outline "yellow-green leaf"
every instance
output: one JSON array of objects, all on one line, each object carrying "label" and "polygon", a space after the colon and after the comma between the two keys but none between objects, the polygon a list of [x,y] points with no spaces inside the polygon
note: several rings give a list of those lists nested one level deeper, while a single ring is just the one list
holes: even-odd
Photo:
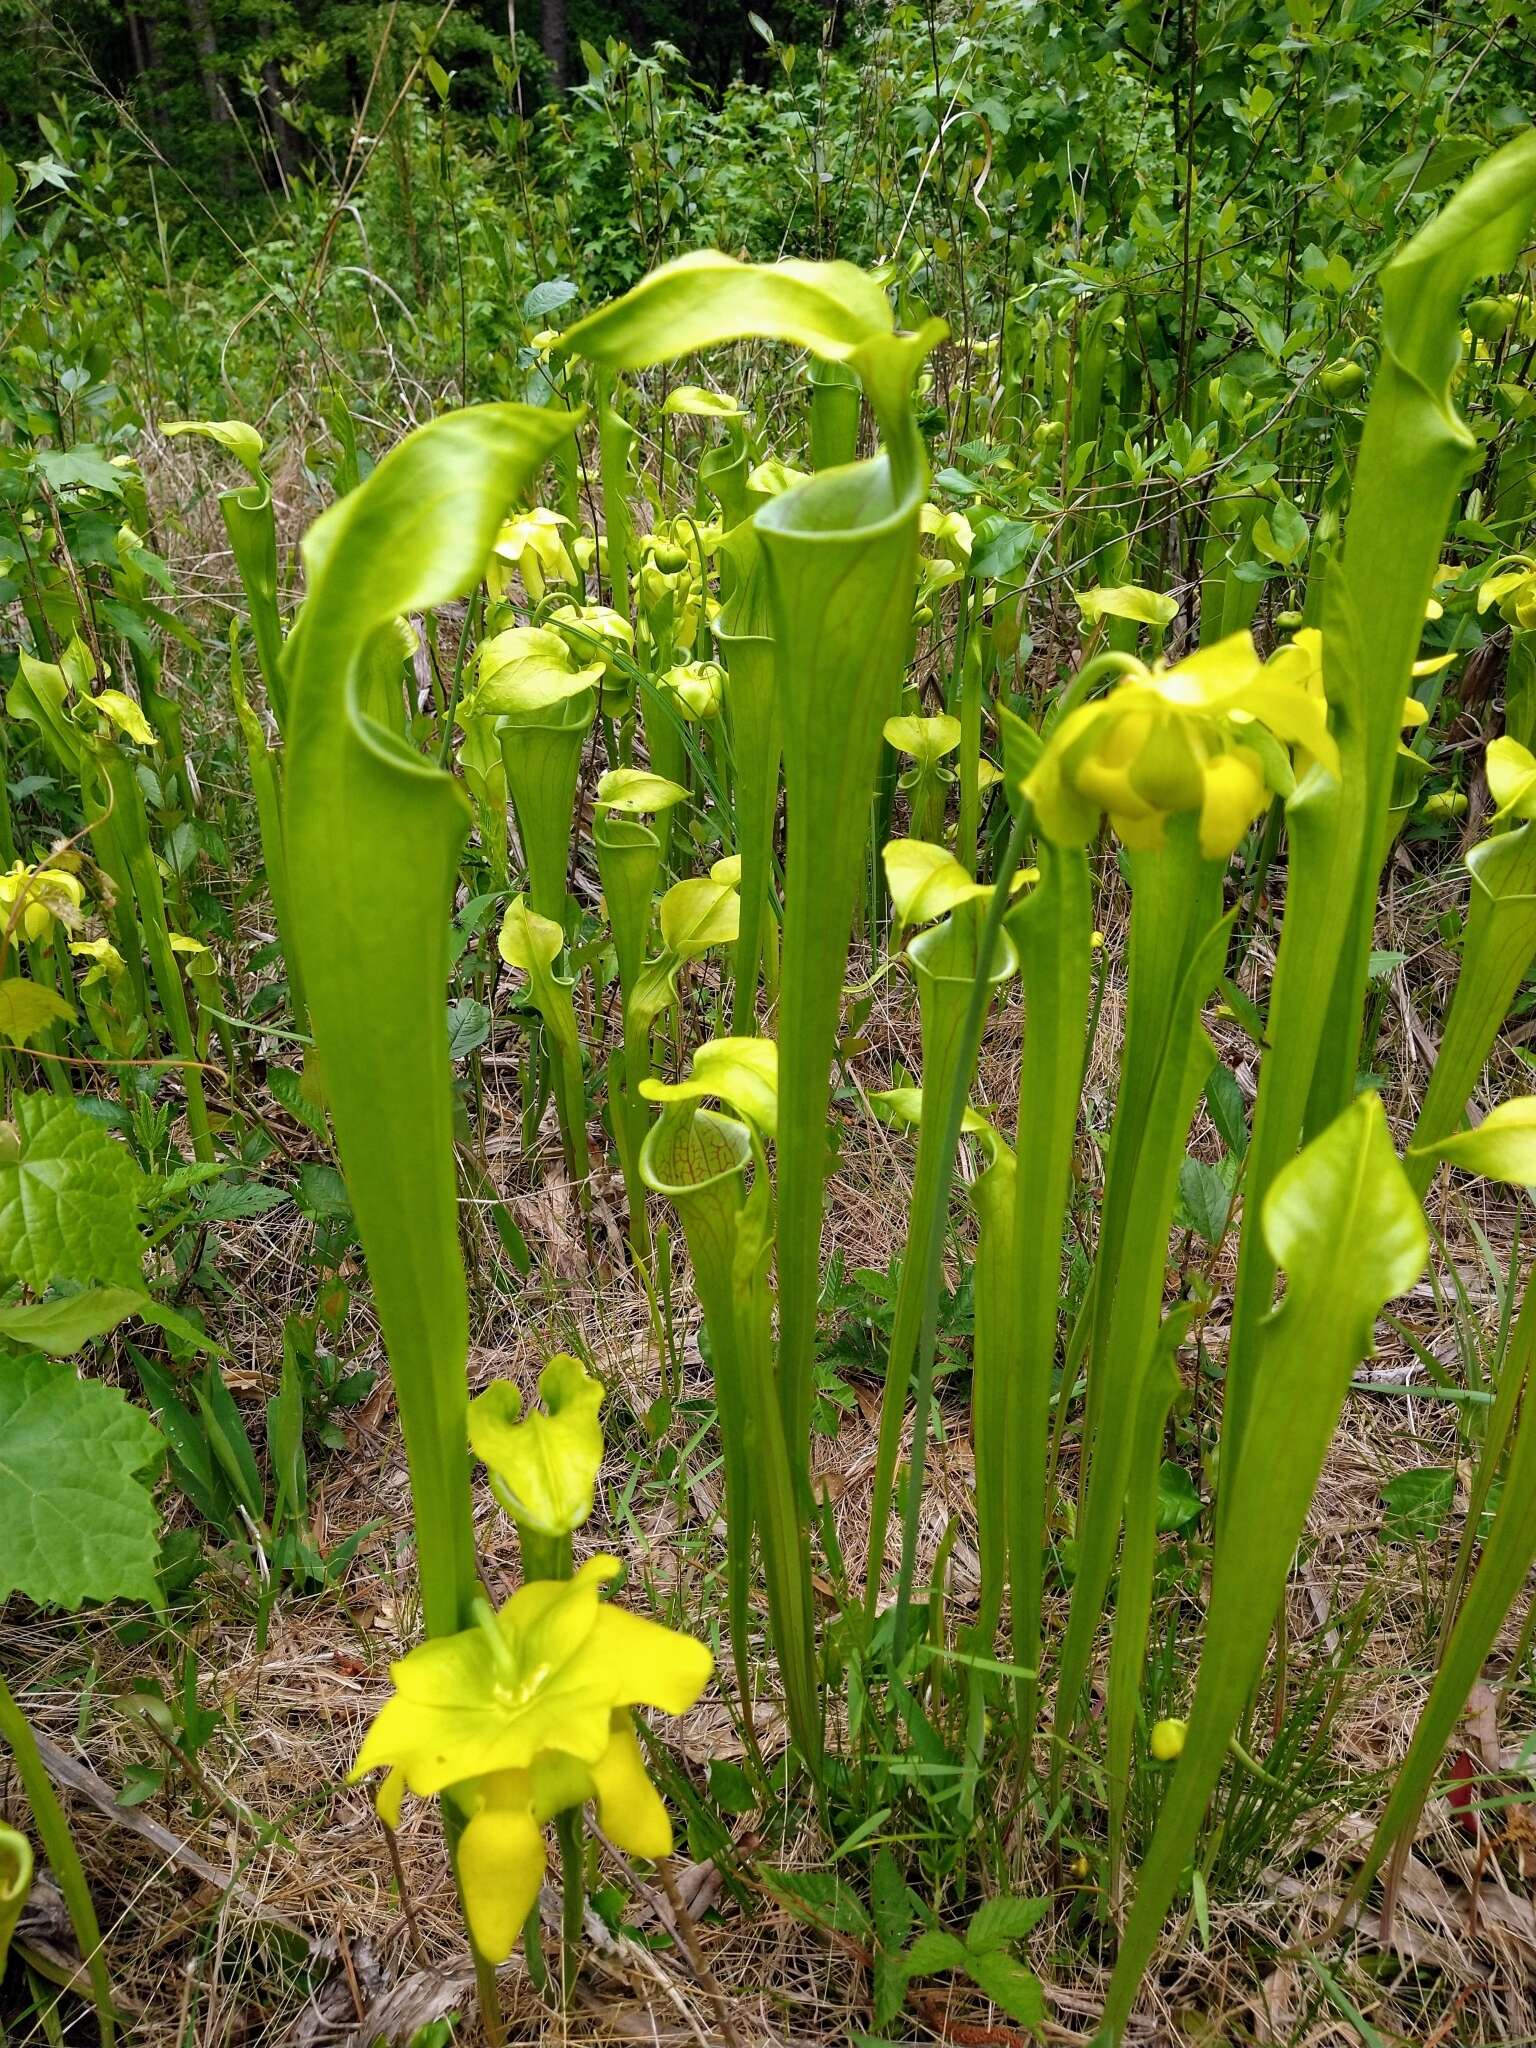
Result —
[{"label": "yellow-green leaf", "polygon": [[1441,1139],[1423,1150],[1466,1171],[1517,1186],[1536,1186],[1536,1095],[1512,1098],[1494,1108],[1476,1128]]},{"label": "yellow-green leaf", "polygon": [[25,1045],[58,1022],[72,1018],[75,1013],[72,1005],[55,990],[19,977],[0,980],[0,1036],[12,1045]]},{"label": "yellow-green leaf", "polygon": [[255,428],[239,420],[175,421],[163,423],[162,430],[169,438],[190,434],[206,437],[215,442],[242,465],[254,479],[261,481],[261,463],[264,452],[264,442]]},{"label": "yellow-green leaf", "polygon": [[888,842],[882,855],[891,896],[901,927],[937,919],[965,902],[982,899],[991,893],[989,887],[975,881],[956,858],[945,849],[927,841],[905,839]]},{"label": "yellow-green leaf", "polygon": [[713,947],[733,944],[739,932],[740,898],[735,889],[710,878],[694,877],[675,884],[661,899],[659,918],[663,942],[668,951],[683,959],[692,959]]}]

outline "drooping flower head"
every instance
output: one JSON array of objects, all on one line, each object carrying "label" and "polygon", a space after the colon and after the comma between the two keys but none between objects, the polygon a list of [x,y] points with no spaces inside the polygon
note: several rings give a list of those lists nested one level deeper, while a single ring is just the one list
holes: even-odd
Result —
[{"label": "drooping flower head", "polygon": [[1152,851],[1161,846],[1167,818],[1184,812],[1197,814],[1200,850],[1207,859],[1226,859],[1286,775],[1278,745],[1296,745],[1333,775],[1339,772],[1338,748],[1328,730],[1326,700],[1292,675],[1281,661],[1264,664],[1245,631],[1187,656],[1171,669],[1127,660],[1128,674],[1107,696],[1074,708],[1060,720],[1024,785],[1045,836],[1063,845],[1080,844],[1092,835],[1104,813],[1126,846]]},{"label": "drooping flower head", "polygon": [[566,515],[544,507],[513,515],[502,526],[495,541],[487,579],[493,595],[503,595],[511,568],[519,571],[530,603],[540,603],[548,581],[575,584],[579,575],[565,541],[564,530],[572,524]]},{"label": "drooping flower head", "polygon": [[599,1415],[604,1389],[575,1356],[561,1353],[548,1360],[540,1376],[539,1391],[545,1407],[524,1412],[520,1392],[510,1381],[494,1381],[469,1404],[470,1445],[487,1466],[496,1498],[519,1527],[545,1537],[564,1537],[583,1524],[590,1513],[604,1449]]},{"label": "drooping flower head", "polygon": [[657,679],[657,687],[670,697],[682,717],[690,722],[713,719],[718,716],[724,700],[727,678],[723,668],[712,660],[696,660],[674,665]]},{"label": "drooping flower head", "polygon": [[0,928],[13,938],[19,934],[31,943],[40,940],[57,924],[74,925],[84,899],[84,889],[77,876],[63,869],[40,865],[33,868],[18,860],[0,876]]},{"label": "drooping flower head", "polygon": [[616,1558],[594,1556],[570,1579],[527,1583],[495,1614],[481,1602],[475,1627],[425,1642],[390,1668],[395,1690],[373,1721],[348,1781],[388,1768],[374,1803],[388,1826],[397,1824],[405,1790],[426,1798],[447,1791],[467,1817],[457,1854],[467,1917],[477,1950],[491,1963],[508,1955],[538,1895],[545,1868],[544,1825],[558,1813],[595,1799],[603,1831],[625,1852],[655,1860],[672,1851],[671,1820],[645,1772],[629,1709],[642,1705],[681,1715],[698,1699],[713,1669],[710,1652],[694,1639],[600,1600],[601,1588],[622,1569]]}]

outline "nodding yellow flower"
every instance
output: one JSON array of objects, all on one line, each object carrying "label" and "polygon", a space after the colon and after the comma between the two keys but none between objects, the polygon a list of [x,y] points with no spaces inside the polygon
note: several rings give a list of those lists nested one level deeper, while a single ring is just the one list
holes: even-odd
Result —
[{"label": "nodding yellow flower", "polygon": [[543,507],[514,515],[502,525],[494,545],[487,580],[494,596],[502,596],[508,579],[506,564],[519,570],[530,603],[540,603],[547,582],[577,583],[578,573],[561,531],[572,523],[566,515]]},{"label": "nodding yellow flower", "polygon": [[1265,665],[1245,631],[1187,656],[1173,668],[1136,663],[1108,696],[1070,710],[1056,726],[1024,786],[1046,836],[1062,844],[1080,844],[1093,834],[1103,813],[1127,846],[1151,851],[1161,846],[1167,817],[1195,812],[1201,852],[1206,859],[1225,859],[1266,804],[1276,771],[1275,741],[1294,744],[1337,776],[1338,750],[1328,730],[1326,699],[1301,670],[1311,662],[1287,652]]},{"label": "nodding yellow flower", "polygon": [[937,553],[957,564],[969,561],[974,545],[974,531],[965,513],[955,509],[946,510],[925,501],[920,512],[920,534],[934,540]]},{"label": "nodding yellow flower", "polygon": [[74,924],[85,894],[78,877],[64,870],[44,866],[30,867],[18,860],[0,878],[0,926],[13,940],[18,934],[33,943],[45,937],[55,923]]},{"label": "nodding yellow flower", "polygon": [[1507,556],[1490,566],[1478,588],[1478,610],[1480,614],[1495,604],[1507,622],[1522,630],[1536,629],[1536,558],[1519,554]]},{"label": "nodding yellow flower", "polygon": [[595,604],[579,606],[572,604],[559,607],[549,614],[546,624],[562,634],[582,662],[602,662],[605,682],[614,677],[616,656],[633,656],[634,632],[629,620],[611,607]]},{"label": "nodding yellow flower", "polygon": [[520,1392],[510,1381],[494,1381],[469,1404],[469,1437],[472,1448],[487,1466],[496,1498],[520,1528],[548,1537],[564,1537],[586,1521],[592,1507],[596,1481],[603,1457],[603,1438],[599,1415],[604,1393],[600,1382],[588,1374],[578,1358],[558,1353],[543,1367],[538,1386],[545,1408],[524,1414]]},{"label": "nodding yellow flower", "polygon": [[123,957],[112,941],[104,937],[71,942],[70,951],[72,956],[93,962],[84,978],[84,985],[89,986],[101,981],[115,982],[126,969]]},{"label": "nodding yellow flower", "polygon": [[680,714],[690,721],[714,719],[721,711],[726,685],[726,673],[719,664],[708,660],[699,660],[672,666],[658,680],[658,685],[670,693]]},{"label": "nodding yellow flower", "polygon": [[545,624],[567,641],[576,660],[603,665],[599,685],[599,707],[611,715],[620,715],[630,707],[634,688],[630,678],[619,665],[620,658],[633,659],[635,634],[628,619],[610,607],[601,604],[563,605],[550,614]]},{"label": "nodding yellow flower", "polygon": [[1182,1719],[1170,1717],[1157,1721],[1150,1731],[1149,1746],[1152,1757],[1159,1762],[1172,1762],[1182,1755],[1187,1740],[1188,1724]]},{"label": "nodding yellow flower", "polygon": [[387,1825],[396,1826],[405,1789],[421,1797],[447,1792],[466,1817],[457,1856],[467,1918],[477,1950],[490,1962],[501,1962],[510,1951],[537,1897],[546,1864],[543,1826],[557,1814],[595,1799],[601,1828],[625,1852],[655,1860],[670,1854],[673,1834],[666,1810],[646,1775],[629,1709],[643,1705],[680,1715],[697,1700],[714,1668],[709,1651],[692,1638],[600,1600],[601,1588],[622,1569],[617,1559],[597,1555],[570,1579],[527,1583],[495,1614],[481,1601],[472,1628],[423,1643],[390,1668],[395,1690],[373,1721],[348,1780],[354,1783],[377,1768],[388,1768],[374,1803]]}]

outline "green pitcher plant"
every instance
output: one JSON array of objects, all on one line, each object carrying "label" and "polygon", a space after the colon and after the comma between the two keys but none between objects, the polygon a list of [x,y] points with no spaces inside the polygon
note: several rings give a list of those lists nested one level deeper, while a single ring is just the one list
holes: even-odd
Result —
[{"label": "green pitcher plant", "polygon": [[513,801],[528,880],[528,894],[536,914],[564,928],[567,918],[566,881],[575,799],[584,745],[597,711],[597,685],[604,671],[601,663],[581,663],[558,632],[548,627],[511,627],[484,642],[478,656],[478,684],[465,706],[466,714],[491,721],[500,744],[507,785]]},{"label": "green pitcher plant", "polygon": [[[753,1529],[760,1538],[771,1635],[783,1682],[790,1730],[802,1757],[816,1769],[822,1755],[823,1727],[808,1544],[800,1484],[774,1384],[770,1294],[767,1273],[773,1250],[773,1206],[763,1145],[780,1131],[779,1050],[771,1040],[731,1037],[701,1045],[685,1082],[645,1081],[642,1093],[665,1106],[645,1138],[639,1165],[647,1186],[672,1203],[683,1226],[714,1366],[726,1487],[728,1618],[744,1715],[751,1728],[750,1577]],[[709,1098],[727,1104],[735,1116],[701,1106]]]},{"label": "green pitcher plant", "polygon": [[935,321],[913,336],[898,334],[884,289],[848,263],[745,265],[704,250],[664,266],[622,298],[568,329],[558,347],[592,361],[604,374],[636,370],[751,335],[776,338],[848,367],[863,382],[885,449],[869,462],[829,470],[765,502],[753,517],[767,563],[782,714],[788,845],[778,1029],[782,1107],[777,1155],[778,1199],[779,1392],[789,1444],[808,1498],[808,1465],[830,1061],[884,720],[895,713],[911,637],[911,606],[927,467],[909,399],[918,367],[945,330]]},{"label": "green pitcher plant", "polygon": [[532,909],[521,894],[508,903],[496,942],[501,958],[526,980],[528,1000],[541,1019],[553,1060],[553,1084],[566,1168],[584,1207],[588,1199],[590,1156],[586,1126],[584,1073],[580,1035],[570,981],[555,970],[565,947],[562,925]]}]

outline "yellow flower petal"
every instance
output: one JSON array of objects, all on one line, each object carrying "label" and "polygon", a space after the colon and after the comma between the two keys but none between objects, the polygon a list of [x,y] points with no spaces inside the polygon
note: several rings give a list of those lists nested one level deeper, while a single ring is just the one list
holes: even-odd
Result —
[{"label": "yellow flower petal", "polygon": [[1506,735],[1490,743],[1485,756],[1485,774],[1499,816],[1514,814],[1528,819],[1536,814],[1536,758],[1519,742]]},{"label": "yellow flower petal", "polygon": [[590,1643],[612,1675],[613,1706],[648,1705],[675,1716],[686,1712],[699,1697],[713,1672],[713,1657],[702,1642],[615,1606],[601,1606]]},{"label": "yellow flower petal", "polygon": [[1251,750],[1240,748],[1211,760],[1205,768],[1199,827],[1200,848],[1204,859],[1223,860],[1230,856],[1245,831],[1264,806],[1268,791],[1261,764]]},{"label": "yellow flower petal", "polygon": [[601,1828],[623,1852],[655,1861],[670,1855],[673,1845],[672,1827],[666,1807],[649,1780],[630,1716],[622,1712],[614,1714],[612,1738],[602,1757],[590,1768]]},{"label": "yellow flower petal", "polygon": [[392,1829],[398,1827],[406,1785],[403,1772],[397,1767],[392,1767],[381,1782],[375,1795],[375,1810],[386,1825]]},{"label": "yellow flower petal", "polygon": [[520,1807],[489,1804],[467,1822],[458,1844],[457,1867],[469,1929],[477,1951],[491,1964],[499,1964],[510,1954],[536,1902],[546,1867],[545,1842],[529,1803]]},{"label": "yellow flower petal", "polygon": [[602,1384],[588,1374],[579,1359],[559,1353],[544,1366],[538,1386],[547,1412],[532,1411],[524,1418],[517,1389],[508,1382],[494,1382],[469,1405],[469,1438],[472,1449],[491,1471],[498,1498],[517,1524],[548,1536],[565,1536],[585,1522],[592,1508],[596,1479],[604,1453],[599,1413],[604,1396]]}]

